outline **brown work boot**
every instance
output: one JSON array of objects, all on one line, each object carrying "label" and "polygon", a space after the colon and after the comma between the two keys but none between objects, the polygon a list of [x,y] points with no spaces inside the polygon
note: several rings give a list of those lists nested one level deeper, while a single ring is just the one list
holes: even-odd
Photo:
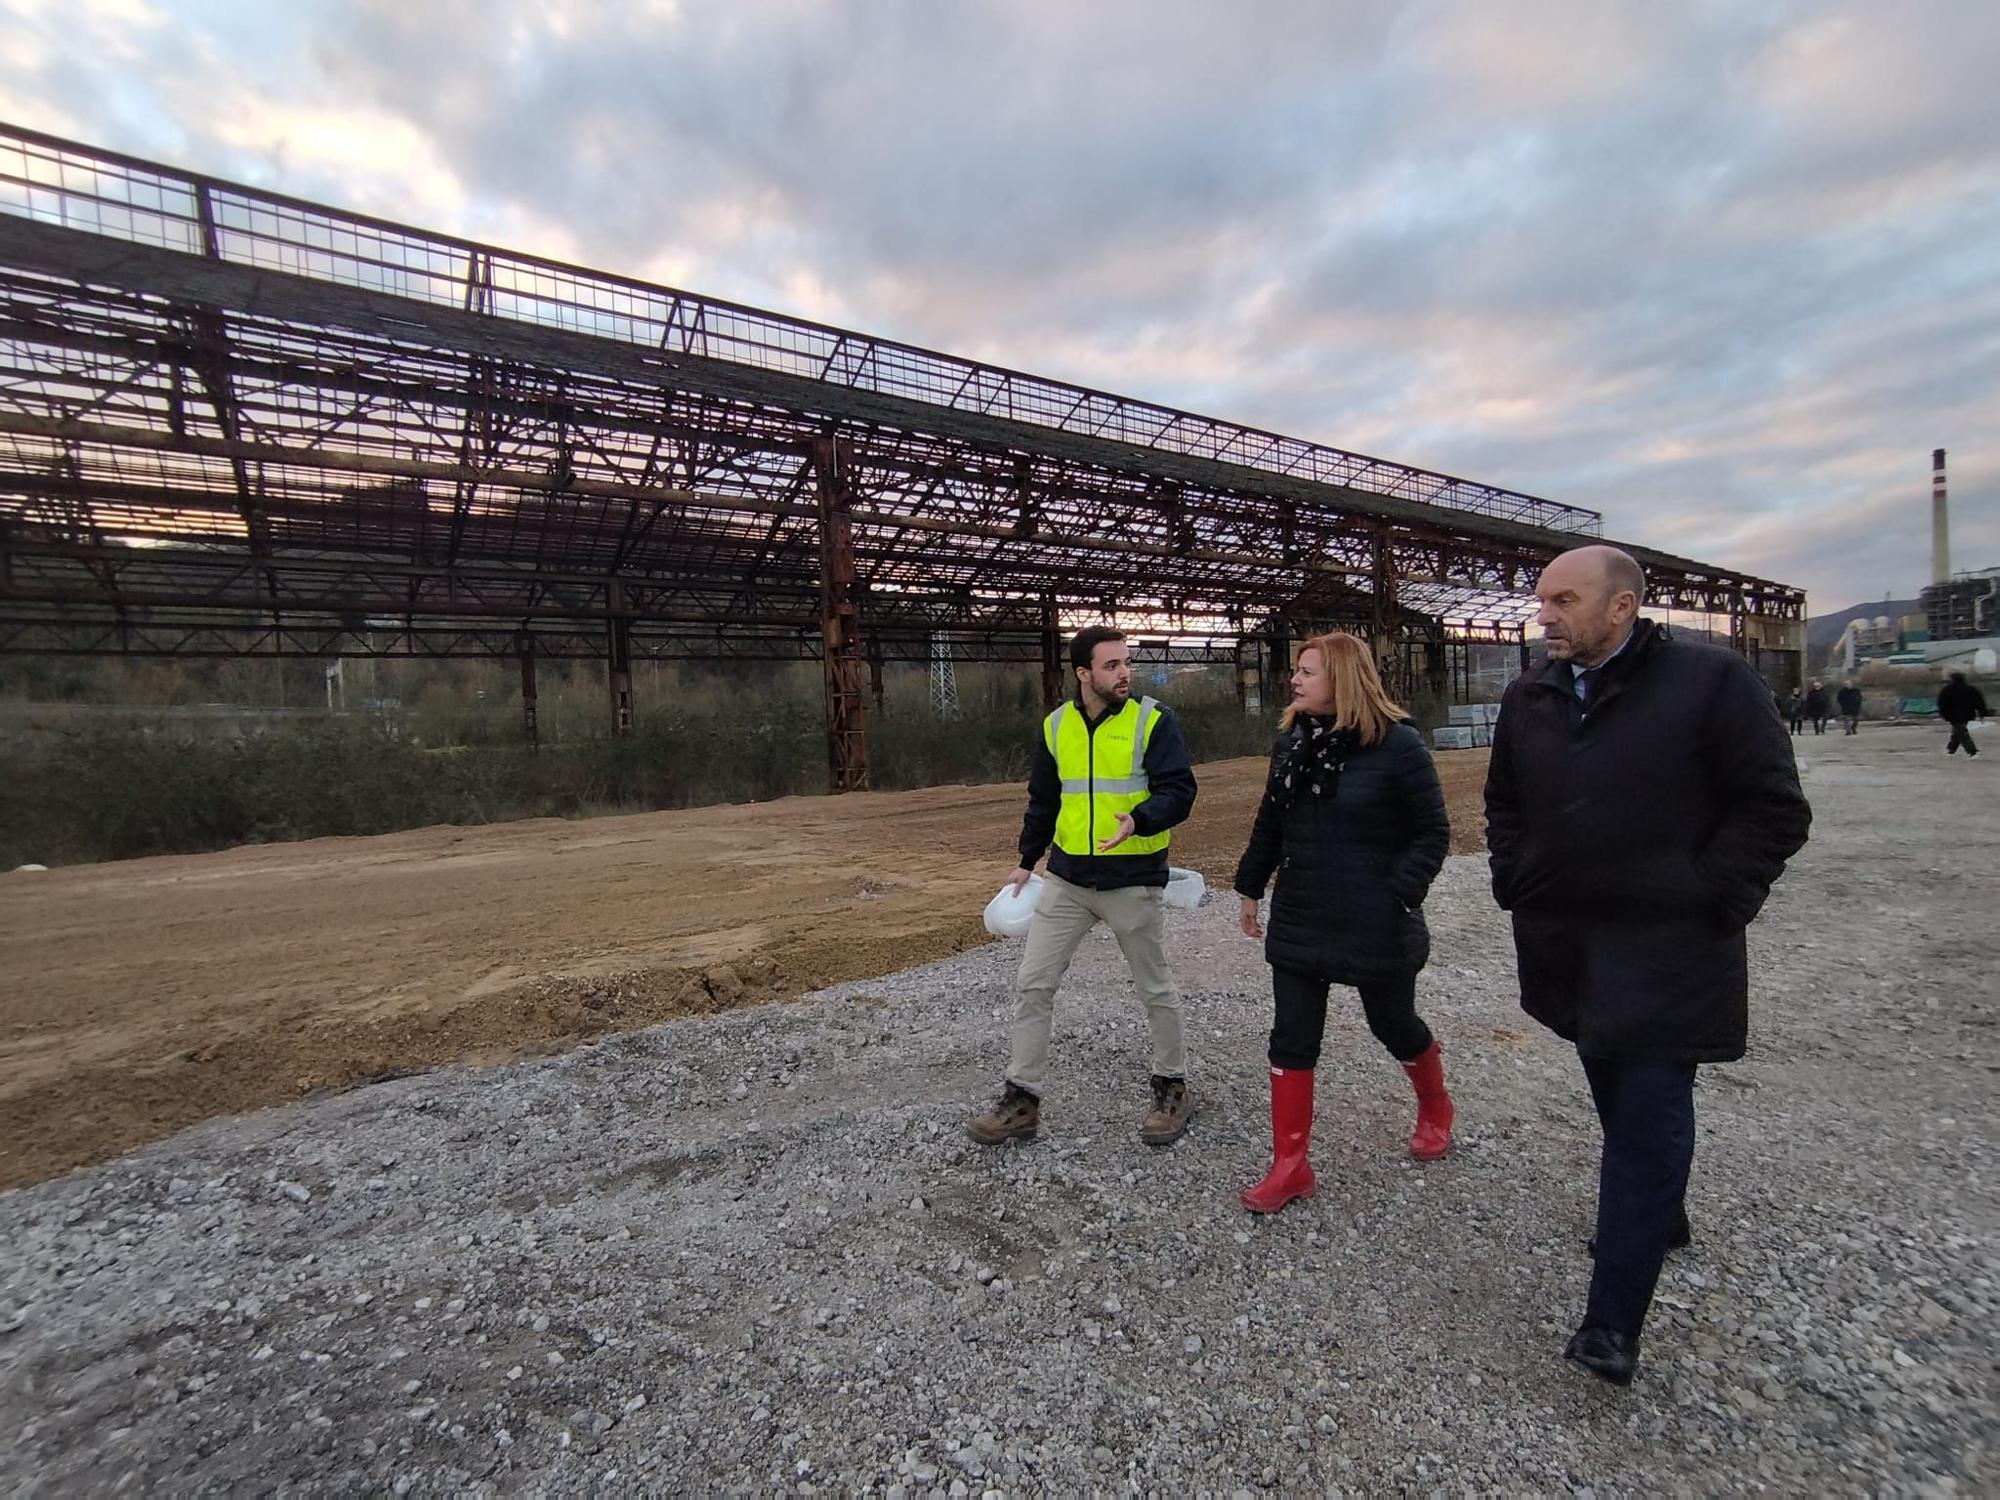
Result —
[{"label": "brown work boot", "polygon": [[1039,1123],[1039,1097],[1009,1081],[992,1109],[967,1120],[965,1130],[974,1141],[987,1145],[997,1145],[1013,1139],[1031,1139],[1037,1134]]},{"label": "brown work boot", "polygon": [[1153,1075],[1151,1079],[1153,1097],[1151,1106],[1142,1120],[1139,1130],[1140,1139],[1149,1146],[1163,1147],[1179,1139],[1186,1129],[1192,1114],[1192,1108],[1185,1079]]}]

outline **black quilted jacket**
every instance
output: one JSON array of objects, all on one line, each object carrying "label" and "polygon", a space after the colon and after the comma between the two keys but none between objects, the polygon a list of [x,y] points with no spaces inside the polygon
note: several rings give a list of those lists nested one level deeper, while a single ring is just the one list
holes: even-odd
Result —
[{"label": "black quilted jacket", "polygon": [[[1301,789],[1286,807],[1266,792],[1233,883],[1240,895],[1260,899],[1274,871],[1277,878],[1266,929],[1265,958],[1275,967],[1309,973],[1343,985],[1413,974],[1427,962],[1430,941],[1420,908],[1449,848],[1449,825],[1435,766],[1418,730],[1399,723],[1376,745],[1351,751],[1328,796]],[[1273,753],[1273,767],[1285,763],[1297,729],[1282,734]]]}]

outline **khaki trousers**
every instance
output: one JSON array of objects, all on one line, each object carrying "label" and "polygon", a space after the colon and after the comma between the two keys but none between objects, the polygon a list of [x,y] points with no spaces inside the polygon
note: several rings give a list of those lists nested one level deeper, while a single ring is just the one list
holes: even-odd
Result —
[{"label": "khaki trousers", "polygon": [[1078,886],[1047,874],[1034,912],[1016,982],[1016,1014],[1007,1080],[1039,1096],[1046,1076],[1055,994],[1080,943],[1099,921],[1105,923],[1118,941],[1148,1015],[1151,1031],[1151,1073],[1164,1077],[1184,1078],[1186,1067],[1182,1002],[1163,951],[1164,893],[1160,887],[1134,887],[1103,891]]}]

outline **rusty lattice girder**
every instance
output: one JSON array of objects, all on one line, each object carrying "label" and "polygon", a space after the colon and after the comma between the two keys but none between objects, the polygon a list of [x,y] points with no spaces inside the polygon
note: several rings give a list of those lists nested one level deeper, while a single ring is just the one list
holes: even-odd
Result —
[{"label": "rusty lattice girder", "polygon": [[[1245,640],[1276,665],[1282,633],[1340,623],[1374,636],[1397,662],[1447,641],[1517,640],[1531,578],[1548,556],[1596,530],[1591,513],[1496,488],[280,198],[20,132],[0,131],[0,650],[352,655],[358,627],[400,654],[595,657],[610,669],[650,655],[795,658],[849,653],[828,702],[859,701],[859,663],[918,660],[931,633],[949,632],[957,658],[1048,664],[1048,642],[1101,612],[1126,627],[1156,659],[1235,662]],[[1804,617],[1797,590],[1637,547],[1663,606],[1788,624]],[[830,528],[822,444],[833,438],[840,489]]]}]

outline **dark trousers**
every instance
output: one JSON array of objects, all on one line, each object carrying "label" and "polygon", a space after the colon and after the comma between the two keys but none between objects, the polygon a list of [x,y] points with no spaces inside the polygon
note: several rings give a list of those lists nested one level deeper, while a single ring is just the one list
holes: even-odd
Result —
[{"label": "dark trousers", "polygon": [[1815,735],[1824,735],[1828,717],[1819,714],[1812,719],[1813,727]]},{"label": "dark trousers", "polygon": [[1804,721],[1802,717],[1794,717],[1789,719],[1790,732],[1794,735],[1798,735],[1802,733],[1803,725]]},{"label": "dark trousers", "polygon": [[1979,752],[1969,732],[1969,724],[1952,724],[1951,735],[1947,745],[1946,754],[1954,753],[1962,746],[1970,756],[1976,756]]},{"label": "dark trousers", "polygon": [[1682,1213],[1694,1148],[1693,1063],[1663,1061],[1623,1061],[1585,1056],[1581,1059],[1603,1129],[1596,1231],[1597,1249],[1585,1321],[1636,1337],[1643,1326],[1673,1231]]},{"label": "dark trousers", "polygon": [[[1273,968],[1275,1016],[1267,1053],[1271,1065],[1293,1071],[1315,1068],[1321,1049],[1331,982],[1296,970]],[[1400,978],[1357,986],[1370,1030],[1400,1063],[1411,1061],[1431,1047],[1433,1034],[1415,1011],[1415,973]]]}]

